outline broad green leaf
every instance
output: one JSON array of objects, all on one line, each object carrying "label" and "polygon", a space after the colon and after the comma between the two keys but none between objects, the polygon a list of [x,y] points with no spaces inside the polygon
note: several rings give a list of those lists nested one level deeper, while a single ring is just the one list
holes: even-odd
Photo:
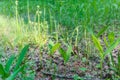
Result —
[{"label": "broad green leaf", "polygon": [[114,41],[115,39],[115,34],[112,32],[108,35],[108,39],[111,45]]},{"label": "broad green leaf", "polygon": [[61,48],[60,47],[59,51],[65,62],[67,62],[69,59],[71,55],[72,50],[72,46],[68,46],[68,47],[67,51],[66,51]]},{"label": "broad green leaf", "polygon": [[71,55],[71,53],[73,50],[72,51],[72,46],[68,46],[68,48],[66,54],[66,61],[65,59],[66,63],[69,59]]},{"label": "broad green leaf", "polygon": [[4,80],[6,78],[10,75],[8,72],[7,74],[2,64],[0,64],[0,74]]},{"label": "broad green leaf", "polygon": [[24,66],[21,67],[17,69],[17,70],[13,72],[13,74],[9,76],[6,80],[14,80],[18,73],[22,71],[24,67]]},{"label": "broad green leaf", "polygon": [[24,58],[29,48],[29,45],[26,45],[22,50],[20,54],[19,55],[16,65],[14,71],[18,69]]},{"label": "broad green leaf", "polygon": [[7,62],[5,66],[6,73],[7,72],[9,72],[11,66],[13,61],[15,58],[15,57],[16,56],[12,55]]},{"label": "broad green leaf", "polygon": [[112,51],[120,42],[120,38],[118,39],[111,44],[107,49],[104,54],[104,57]]},{"label": "broad green leaf", "polygon": [[98,50],[99,50],[100,54],[100,57],[103,58],[103,52],[104,52],[99,40],[93,35],[92,36],[93,42]]},{"label": "broad green leaf", "polygon": [[4,76],[5,75],[5,71],[3,66],[4,65],[0,64],[0,75]]},{"label": "broad green leaf", "polygon": [[66,60],[67,59],[66,55],[67,57],[65,50],[64,51],[61,47],[59,50],[59,51],[63,59]]},{"label": "broad green leaf", "polygon": [[55,53],[54,52],[60,48],[60,43],[56,43],[52,48],[50,52],[51,55]]},{"label": "broad green leaf", "polygon": [[97,37],[101,37],[99,36],[101,35],[107,30],[109,26],[105,26],[107,27],[103,27],[99,32],[97,35]]}]

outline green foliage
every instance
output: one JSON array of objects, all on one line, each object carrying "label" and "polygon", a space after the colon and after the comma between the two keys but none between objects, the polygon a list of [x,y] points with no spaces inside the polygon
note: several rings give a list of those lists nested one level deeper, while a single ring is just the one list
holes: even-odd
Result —
[{"label": "green foliage", "polygon": [[81,71],[85,72],[87,69],[88,68],[82,67],[78,69],[82,70]]},{"label": "green foliage", "polygon": [[104,57],[112,51],[120,42],[120,38],[119,37],[116,41],[112,42],[112,44],[108,47],[104,53]]},{"label": "green foliage", "polygon": [[105,26],[107,27],[103,27],[99,32],[97,35],[97,37],[101,37],[99,36],[101,35],[107,30],[109,26]]},{"label": "green foliage", "polygon": [[114,32],[111,32],[110,34],[109,32],[108,39],[110,43],[111,45],[113,41],[114,43],[115,38],[115,36]]},{"label": "green foliage", "polygon": [[68,46],[68,48],[66,52],[63,48],[58,49],[60,50],[59,51],[65,62],[65,63],[68,62],[69,58],[70,59],[72,51],[72,46]]},{"label": "green foliage", "polygon": [[56,51],[60,48],[61,44],[59,43],[54,44],[54,42],[50,40],[48,46],[48,47],[50,51],[50,53],[48,54],[53,55],[55,52]]},{"label": "green foliage", "polygon": [[[99,24],[107,24],[111,21],[110,20],[114,19],[117,14],[118,16],[119,10],[119,0],[111,0],[113,1],[107,0],[103,1],[97,0],[93,1],[93,0],[86,1],[82,0],[74,0],[76,1],[71,0],[67,1],[69,0],[54,0],[56,1],[50,0],[44,0],[46,1],[41,0],[37,0],[31,1],[32,0],[20,1],[22,0],[18,1],[18,11],[21,16],[25,16],[26,16],[28,8],[27,10],[27,8],[28,2],[29,4],[29,12],[31,16],[34,15],[37,9],[36,6],[38,5],[40,6],[40,10],[46,13],[42,13],[41,19],[44,19],[44,16],[50,23],[51,19],[52,21],[55,20],[59,23],[66,26],[71,26],[71,28],[72,28],[82,23],[92,24],[92,23]],[[0,7],[1,12],[0,13],[12,16],[16,15],[15,14],[15,0],[0,1],[1,5]],[[28,21],[29,20],[25,17],[24,20]],[[119,21],[119,17],[117,17],[118,19]],[[51,27],[55,28],[52,26],[51,26]],[[115,12],[116,11],[118,12]]]},{"label": "green foliage", "polygon": [[[106,50],[104,52],[104,57],[105,59],[106,55],[110,55],[109,58],[110,58],[110,62],[108,63],[110,63],[112,68],[113,68],[114,71],[118,73],[118,75],[120,75],[119,70],[120,72],[119,66],[120,68],[120,61],[119,63],[120,59],[119,52],[117,56],[116,54],[117,58],[117,62],[118,62],[117,64],[114,60],[114,57],[111,55],[115,53],[111,53],[114,48],[116,48],[116,46],[120,43],[120,39],[119,37],[116,41],[115,39],[115,35],[114,32],[110,32],[112,33],[109,33],[107,37],[106,37],[104,37],[104,42],[106,46]],[[109,39],[107,40],[106,38],[107,38]]]},{"label": "green foliage", "polygon": [[118,59],[118,64],[116,66],[117,71],[119,76],[120,76],[120,53],[118,53],[118,57],[117,61]]},{"label": "green foliage", "polygon": [[26,45],[22,50],[20,54],[19,53],[18,61],[17,59],[16,65],[14,69],[15,72],[19,67],[23,60],[29,48],[29,45]]},{"label": "green foliage", "polygon": [[58,50],[60,47],[60,43],[56,43],[52,48],[50,51],[51,56],[56,50]]},{"label": "green foliage", "polygon": [[7,78],[10,74],[11,73],[7,73],[4,68],[2,64],[0,64],[0,74],[3,79]]},{"label": "green foliage", "polygon": [[[21,1],[23,0],[18,0],[18,5],[15,4],[16,0],[2,0],[4,1],[0,1],[0,14],[2,14],[0,17],[0,46],[8,47],[10,46],[13,50],[15,46],[17,46],[21,48],[23,44],[26,44],[31,43],[36,45],[40,47],[47,43],[48,38],[55,40],[56,43],[49,41],[48,48],[49,46],[49,53],[50,55],[54,55],[55,51],[58,51],[66,63],[70,58],[72,50],[72,46],[71,45],[67,45],[67,49],[61,48],[61,43],[60,45],[59,40],[66,43],[67,44],[71,44],[76,46],[80,48],[84,51],[86,51],[91,55],[94,51],[94,53],[99,53],[101,62],[101,65],[98,66],[102,68],[102,63],[105,57],[110,54],[111,56],[111,51],[119,44],[120,40],[119,37],[116,41],[115,36],[115,32],[119,31],[119,26],[118,26],[120,18],[119,16],[120,10],[120,1],[118,0],[37,0],[31,1],[33,0],[29,0]],[[20,66],[26,54],[26,49],[27,51],[28,47],[27,45],[20,54],[16,63],[13,74],[7,80],[14,79],[17,74],[24,68],[24,66]],[[5,66],[0,65],[1,72],[0,74],[3,74],[9,76],[10,69],[13,61],[14,61],[15,57],[13,54],[9,59]],[[96,48],[97,48],[99,52],[95,52],[97,50],[95,50],[93,45],[91,42],[92,40]],[[88,56],[87,58],[83,58],[83,62],[87,61]],[[103,40],[104,40],[102,44],[101,41],[100,36],[102,36]],[[118,69],[120,63],[114,68]],[[9,16],[9,17],[2,16],[3,14]],[[118,61],[120,61],[120,57],[118,55]],[[104,37],[104,33],[109,35],[105,36]],[[77,80],[79,76],[78,76],[74,79]],[[49,30],[49,34],[51,35],[48,35],[48,29]],[[103,50],[105,46],[106,50]],[[16,14],[16,19],[12,17],[15,17]],[[110,32],[108,31],[113,31],[114,32]],[[85,70],[84,68],[83,71]]]},{"label": "green foliage", "polygon": [[0,66],[0,74],[2,79],[9,80],[14,80],[18,73],[22,71],[23,70],[25,65],[21,65],[21,63],[23,60],[28,50],[29,46],[30,45],[26,45],[22,50],[19,56],[18,57],[18,61],[16,62],[16,66],[15,66],[13,71],[12,74],[10,68],[12,67],[12,63],[15,59],[15,56],[13,55],[10,57],[6,63],[5,68],[1,63]]},{"label": "green foliage", "polygon": [[107,48],[109,46],[109,42],[108,44],[107,40],[105,36],[103,39],[106,46]]},{"label": "green foliage", "polygon": [[75,75],[74,76],[74,80],[84,80],[84,78],[79,77],[81,76]]},{"label": "green foliage", "polygon": [[52,55],[56,52],[54,51],[57,51],[57,49],[66,63],[70,58],[71,54],[73,51],[72,50],[72,46],[70,45],[66,47],[68,47],[66,51],[62,48],[61,49],[61,44],[59,43],[54,44],[50,39],[50,41],[48,46],[50,51],[50,55]]},{"label": "green foliage", "polygon": [[24,67],[25,66],[22,66],[20,67],[11,74],[6,80],[14,80],[18,73],[22,71]]},{"label": "green foliage", "polygon": [[0,74],[2,75],[6,74],[5,73],[4,69],[1,63],[0,66]]},{"label": "green foliage", "polygon": [[9,59],[6,63],[5,68],[6,72],[9,72],[10,70],[10,68],[14,59],[15,59],[15,55],[12,55],[12,57],[11,55]]},{"label": "green foliage", "polygon": [[93,34],[92,37],[94,43],[96,47],[99,51],[100,53],[100,57],[103,58],[103,52],[104,52],[100,42],[99,39],[97,39]]},{"label": "green foliage", "polygon": [[0,21],[1,19],[0,26],[1,24],[0,31],[0,40],[2,36],[2,41],[1,39],[2,43],[1,42],[2,46],[6,47],[7,46],[11,46],[9,47],[14,48],[16,46],[23,47],[22,45],[31,43],[36,45],[43,46],[46,42],[48,38],[47,32],[48,30],[47,28],[48,26],[46,21],[39,23],[32,22],[29,24],[28,25],[24,24],[24,23],[21,19],[17,18],[19,19],[18,26],[17,28],[16,25],[16,20],[13,18],[9,18],[4,16],[0,16]]},{"label": "green foliage", "polygon": [[[95,46],[99,51],[100,55],[101,63],[100,61],[101,73],[102,75],[103,61],[107,54],[108,56],[108,54],[111,55],[110,58],[111,59],[113,59],[109,62],[111,63],[112,61],[112,65],[114,61],[112,60],[114,60],[112,56],[112,54],[111,54],[110,54],[113,49],[120,43],[120,39],[119,37],[116,41],[115,38],[115,36],[113,32],[108,35],[108,39],[109,43],[107,42],[106,37],[104,37],[104,41],[106,45],[106,49],[104,52],[103,47],[100,42],[99,38],[98,38],[93,34],[92,30],[89,30],[91,35],[92,35],[92,39]],[[104,28],[98,33],[100,37],[101,34],[102,33],[104,32],[108,29]],[[115,67],[116,69],[118,68],[116,67]],[[101,77],[102,77],[102,76],[101,75]]]}]

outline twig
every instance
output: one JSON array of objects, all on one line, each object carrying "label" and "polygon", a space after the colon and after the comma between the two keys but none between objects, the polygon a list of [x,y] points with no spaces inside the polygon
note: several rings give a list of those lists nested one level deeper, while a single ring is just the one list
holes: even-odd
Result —
[{"label": "twig", "polygon": [[[54,76],[58,78],[70,79],[74,80],[74,77],[72,76],[68,76],[56,74],[48,72],[41,70],[41,71],[44,75],[53,76]],[[94,77],[89,78],[85,77],[83,77],[85,78],[81,77],[82,79],[87,80],[104,80],[102,79],[101,79]]]},{"label": "twig", "polygon": [[72,76],[68,76],[56,74],[48,72],[42,71],[41,71],[43,74],[51,76],[56,76],[54,77],[61,78],[70,79],[74,79],[74,77]]}]

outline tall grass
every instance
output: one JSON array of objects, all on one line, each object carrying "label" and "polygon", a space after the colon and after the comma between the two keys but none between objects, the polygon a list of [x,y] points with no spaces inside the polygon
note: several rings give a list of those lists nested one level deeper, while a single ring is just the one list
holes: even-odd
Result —
[{"label": "tall grass", "polygon": [[[3,41],[4,45],[8,46],[9,45],[13,47],[17,46],[22,47],[23,44],[29,44],[27,43],[35,44],[40,46],[44,45],[47,41],[48,36],[47,32],[48,34],[48,25],[46,21],[45,20],[40,22],[40,11],[38,7],[37,8],[36,14],[34,14],[35,18],[34,17],[34,21],[29,21],[30,22],[29,24],[25,24],[23,20],[19,15],[18,7],[19,3],[17,0],[16,1],[14,5],[16,5],[15,7],[16,11],[15,14],[16,12],[15,18],[11,18],[3,16],[0,16],[1,21],[0,24],[1,25],[0,30],[1,32],[0,37],[3,37],[1,38]],[[30,16],[29,19],[30,20]],[[29,9],[29,6],[28,7]]]}]

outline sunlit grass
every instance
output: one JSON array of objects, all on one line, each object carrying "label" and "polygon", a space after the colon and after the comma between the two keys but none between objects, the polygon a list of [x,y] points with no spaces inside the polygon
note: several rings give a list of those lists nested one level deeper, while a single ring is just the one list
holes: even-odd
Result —
[{"label": "sunlit grass", "polygon": [[[19,46],[20,44],[20,46],[24,44],[30,43],[32,44],[36,44],[40,46],[44,45],[47,41],[48,35],[47,37],[47,23],[44,23],[46,22],[40,24],[40,27],[41,25],[43,29],[46,29],[46,30],[43,31],[42,29],[42,31],[38,30],[39,25],[38,27],[38,25],[34,26],[35,23],[27,25],[25,24],[24,23],[21,18],[20,20],[19,18],[19,22],[18,25],[20,26],[18,30],[18,27],[16,25],[16,20],[13,18],[9,18],[4,16],[0,16],[0,37],[1,39],[4,43],[4,45],[10,45],[16,47],[14,46]],[[44,27],[42,26],[46,26],[46,28]],[[32,30],[29,29],[32,28]]]}]

